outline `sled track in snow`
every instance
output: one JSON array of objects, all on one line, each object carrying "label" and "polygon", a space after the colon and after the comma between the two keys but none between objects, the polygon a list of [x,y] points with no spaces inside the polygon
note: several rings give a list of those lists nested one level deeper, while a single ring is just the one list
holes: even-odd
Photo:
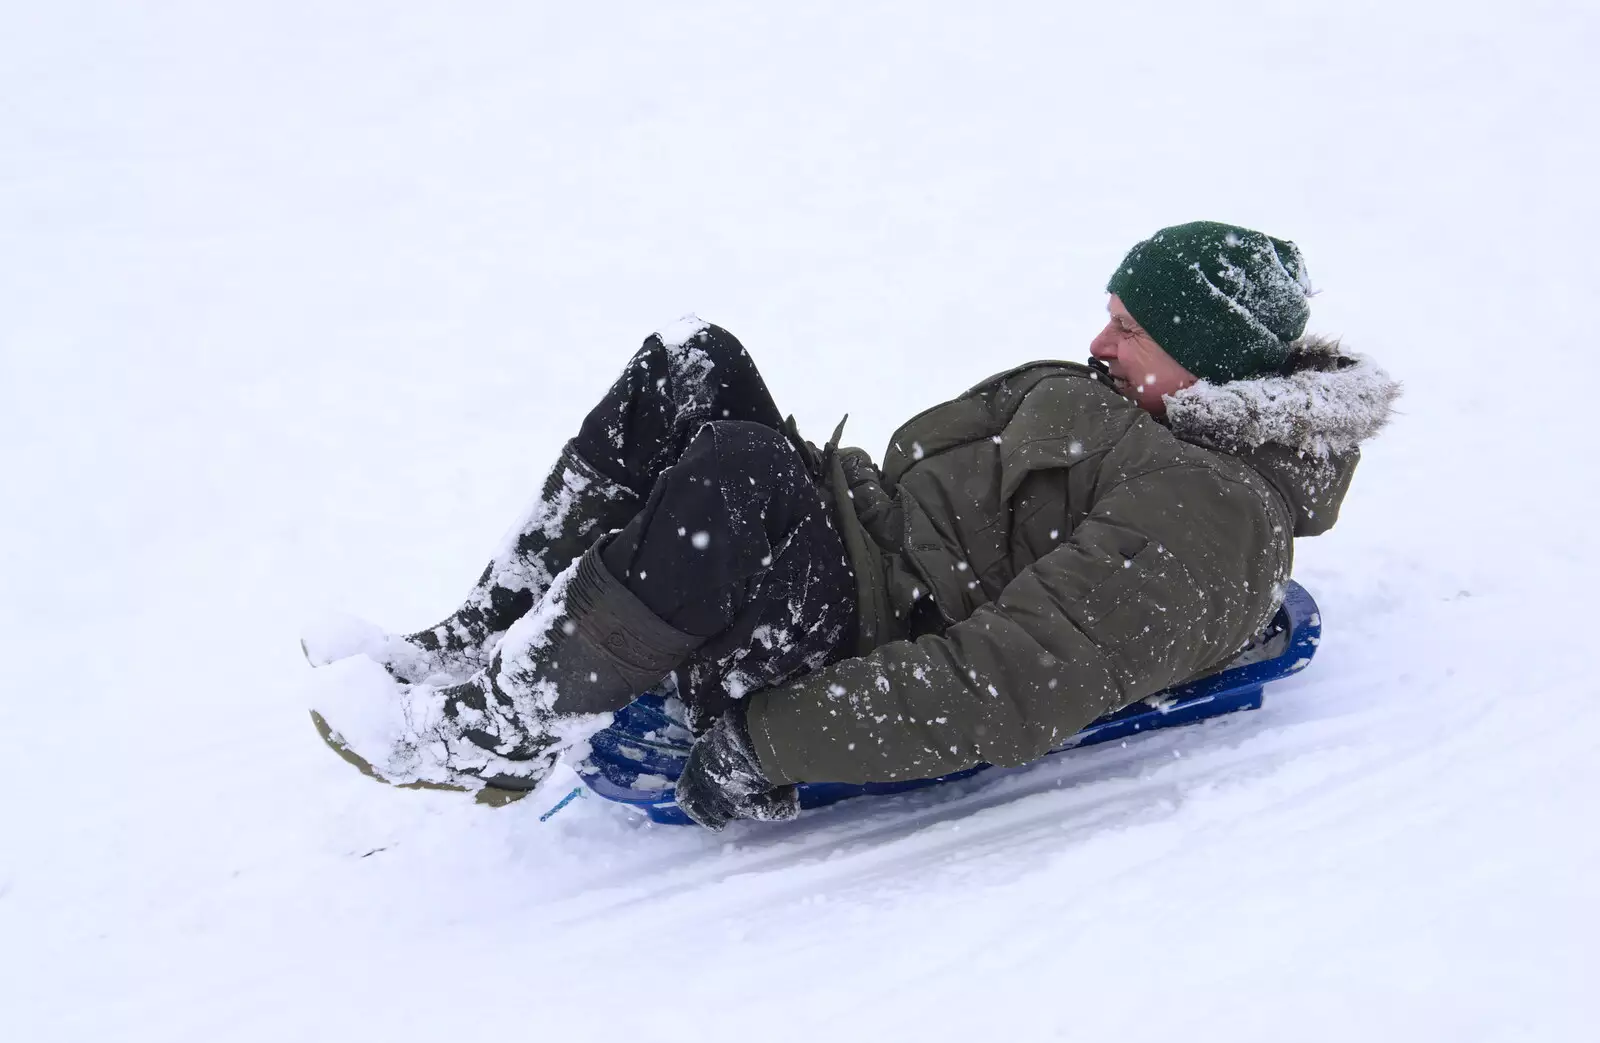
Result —
[{"label": "sled track in snow", "polygon": [[[725,857],[707,866],[700,851],[642,862],[592,882],[587,894],[570,896],[559,904],[579,907],[555,915],[561,925],[670,903],[672,896],[738,883],[743,878],[767,877],[758,900],[723,899],[750,909],[822,892],[837,895],[856,889],[915,879],[921,870],[958,871],[963,865],[1015,849],[1063,850],[1061,841],[1040,848],[1041,837],[1060,836],[1068,846],[1083,843],[1111,828],[1166,818],[1182,807],[1198,784],[1241,785],[1320,751],[1337,753],[1344,762],[1313,783],[1293,786],[1267,808],[1298,800],[1306,785],[1339,786],[1369,774],[1373,755],[1359,752],[1367,725],[1363,720],[1273,711],[1271,701],[1263,710],[1072,754],[1024,768],[993,772],[943,788],[876,799],[855,800],[808,814],[799,822],[750,830],[724,846]],[[625,886],[631,893],[619,902],[604,897]],[[637,887],[642,878],[656,881],[645,890]],[[1430,740],[1408,744],[1418,750]]]}]

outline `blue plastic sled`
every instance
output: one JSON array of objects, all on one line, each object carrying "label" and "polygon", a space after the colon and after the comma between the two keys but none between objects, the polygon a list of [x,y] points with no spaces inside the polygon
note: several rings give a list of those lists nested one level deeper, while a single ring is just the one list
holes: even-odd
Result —
[{"label": "blue plastic sled", "polygon": [[[1312,660],[1320,639],[1321,621],[1315,601],[1303,587],[1290,580],[1282,607],[1268,628],[1222,671],[1187,684],[1177,686],[1095,721],[1050,754],[1123,738],[1142,732],[1188,724],[1227,713],[1260,707],[1265,684],[1301,671]],[[683,825],[693,824],[674,802],[674,787],[694,738],[680,720],[669,714],[664,696],[647,693],[618,713],[611,726],[591,737],[592,755],[579,768],[582,778],[598,796],[641,809],[658,823]],[[880,784],[804,783],[798,787],[802,809],[816,808],[856,796],[892,794],[966,778],[990,767],[982,765],[939,778]]]}]

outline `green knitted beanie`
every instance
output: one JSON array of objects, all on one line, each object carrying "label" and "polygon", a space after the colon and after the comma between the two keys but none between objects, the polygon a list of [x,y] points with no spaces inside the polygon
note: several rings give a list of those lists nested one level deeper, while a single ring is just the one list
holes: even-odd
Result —
[{"label": "green knitted beanie", "polygon": [[1290,343],[1302,334],[1308,321],[1310,285],[1301,253],[1295,244],[1240,227],[1203,221],[1164,228],[1132,248],[1107,285],[1161,348],[1196,376],[1216,384],[1276,371],[1288,357]]}]

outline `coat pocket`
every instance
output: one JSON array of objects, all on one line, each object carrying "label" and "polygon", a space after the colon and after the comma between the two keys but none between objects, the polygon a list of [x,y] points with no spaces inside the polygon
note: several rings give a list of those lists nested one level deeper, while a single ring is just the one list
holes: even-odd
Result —
[{"label": "coat pocket", "polygon": [[1171,610],[1160,596],[1167,567],[1171,566],[1170,557],[1160,545],[1141,538],[1139,548],[1123,548],[1120,567],[1113,565],[1105,579],[1095,587],[1086,600],[1087,618],[1102,646],[1115,647],[1134,641],[1150,632],[1154,623]]},{"label": "coat pocket", "polygon": [[1090,597],[1094,636],[1116,670],[1127,694],[1134,699],[1149,695],[1185,676],[1191,650],[1187,646],[1205,611],[1203,598],[1184,598],[1190,582],[1180,562],[1161,544],[1149,541],[1138,552],[1124,559],[1122,566],[1097,587]]}]

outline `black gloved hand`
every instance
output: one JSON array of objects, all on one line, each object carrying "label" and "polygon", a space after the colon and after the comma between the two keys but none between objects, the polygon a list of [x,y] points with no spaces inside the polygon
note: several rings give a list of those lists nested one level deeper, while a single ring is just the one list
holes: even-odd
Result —
[{"label": "black gloved hand", "polygon": [[797,788],[792,785],[774,785],[763,773],[746,728],[744,703],[738,703],[727,711],[694,745],[676,785],[676,803],[696,823],[718,832],[734,819],[781,821],[797,818],[800,809]]}]

